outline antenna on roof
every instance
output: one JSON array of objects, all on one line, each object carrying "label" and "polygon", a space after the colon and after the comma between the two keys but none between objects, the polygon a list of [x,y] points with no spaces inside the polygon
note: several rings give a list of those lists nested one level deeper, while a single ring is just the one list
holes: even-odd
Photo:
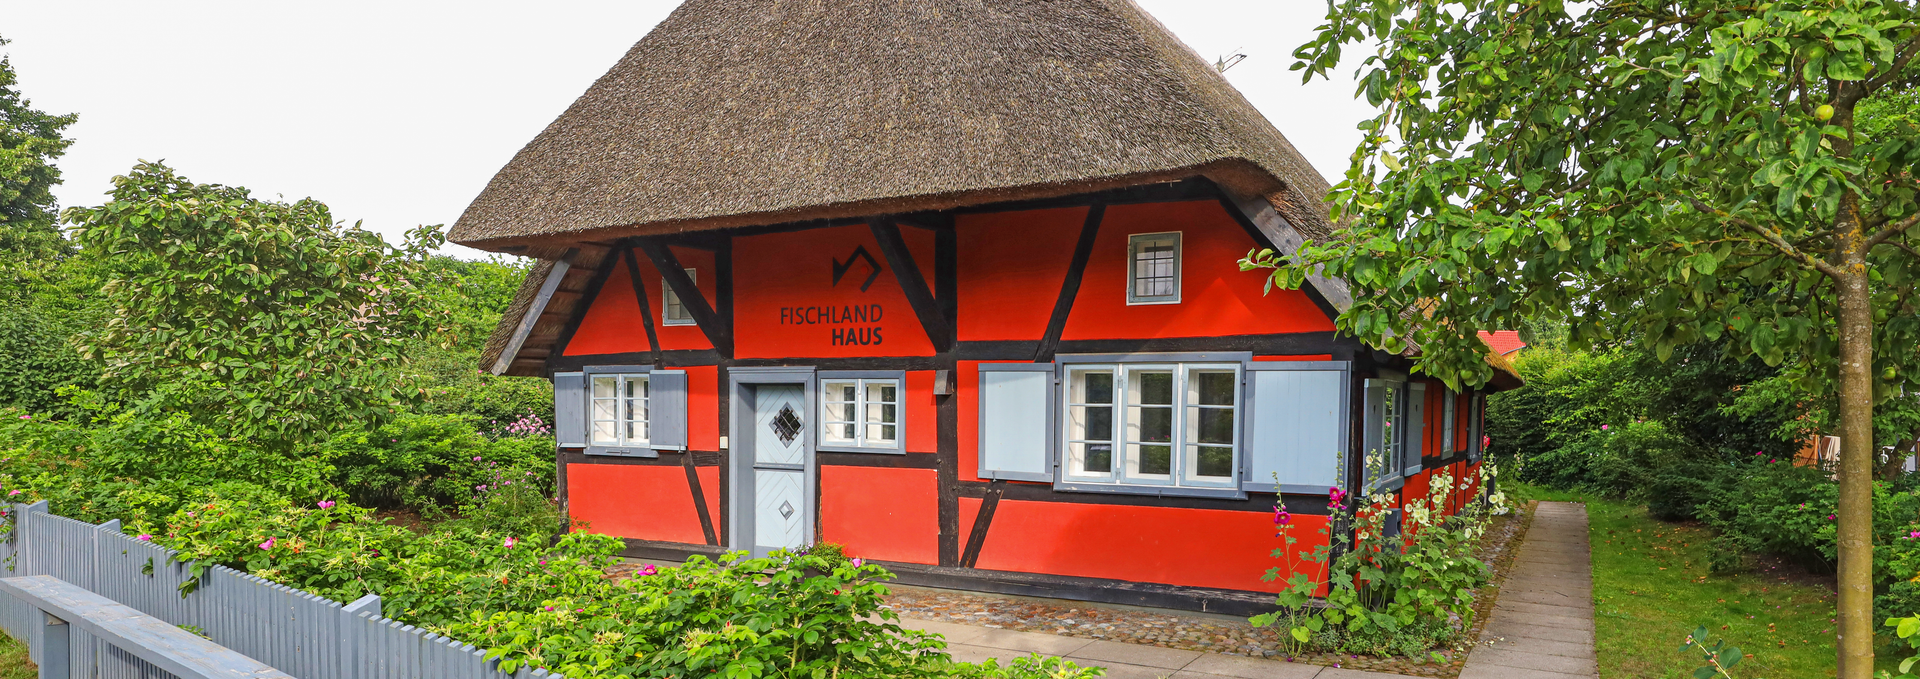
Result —
[{"label": "antenna on roof", "polygon": [[1230,55],[1223,55],[1217,58],[1214,65],[1217,71],[1223,73],[1247,58],[1247,55],[1239,52],[1240,48],[1236,47]]}]

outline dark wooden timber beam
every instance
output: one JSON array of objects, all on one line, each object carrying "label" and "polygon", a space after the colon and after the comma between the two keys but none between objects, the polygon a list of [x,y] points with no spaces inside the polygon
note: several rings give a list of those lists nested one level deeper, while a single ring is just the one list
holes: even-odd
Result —
[{"label": "dark wooden timber beam", "polygon": [[890,218],[874,218],[869,224],[881,250],[936,352],[944,352],[950,350],[952,334],[931,290],[906,246],[896,223]]},{"label": "dark wooden timber beam", "polygon": [[668,246],[658,241],[643,239],[638,241],[638,245],[649,257],[682,304],[693,317],[697,325],[721,355],[730,358],[732,354],[732,341],[730,320],[720,318],[678,261]]},{"label": "dark wooden timber beam", "polygon": [[1106,206],[1102,203],[1095,203],[1089,209],[1065,278],[1044,335],[1036,349],[1034,361],[1043,362],[1052,360],[1070,314],[1096,241],[1099,227],[1103,219]]},{"label": "dark wooden timber beam", "polygon": [[651,353],[657,358],[661,349],[654,320],[651,314],[648,293],[631,248],[622,248],[620,251],[629,275],[643,321]]}]

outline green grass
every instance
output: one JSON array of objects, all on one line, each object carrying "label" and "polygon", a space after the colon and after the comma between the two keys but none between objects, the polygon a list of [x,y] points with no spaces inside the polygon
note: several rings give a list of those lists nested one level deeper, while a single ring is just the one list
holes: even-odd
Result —
[{"label": "green grass", "polygon": [[38,673],[37,667],[29,661],[27,647],[22,643],[5,634],[0,634],[0,679],[37,679]]},{"label": "green grass", "polygon": [[[1710,576],[1705,565],[1713,532],[1703,528],[1666,523],[1649,517],[1642,504],[1608,501],[1575,493],[1548,490],[1515,483],[1502,485],[1509,494],[1522,499],[1586,502],[1588,509],[1596,619],[1596,648],[1602,679],[1685,678],[1700,666],[1696,657],[1677,652],[1685,636],[1701,625],[1748,655],[1733,672],[1740,679],[1788,679],[1835,676],[1834,595],[1827,588],[1794,583],[1760,572]],[[1878,665],[1891,669],[1899,660],[1883,650]]]}]

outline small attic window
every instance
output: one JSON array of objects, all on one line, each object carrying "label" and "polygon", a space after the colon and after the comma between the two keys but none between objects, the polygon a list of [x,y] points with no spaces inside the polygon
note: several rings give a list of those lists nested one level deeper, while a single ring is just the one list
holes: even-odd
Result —
[{"label": "small attic window", "polygon": [[1129,304],[1174,304],[1180,302],[1180,232],[1136,234],[1129,237],[1129,266],[1127,300]]},{"label": "small attic window", "polygon": [[[661,287],[663,291],[663,325],[695,325],[696,322],[670,285],[662,278]],[[698,280],[696,268],[685,268],[689,280],[697,284]]]}]

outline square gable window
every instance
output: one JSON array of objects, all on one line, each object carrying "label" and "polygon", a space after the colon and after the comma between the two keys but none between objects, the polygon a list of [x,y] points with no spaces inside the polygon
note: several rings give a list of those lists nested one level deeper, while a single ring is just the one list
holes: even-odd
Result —
[{"label": "square gable window", "polygon": [[[696,325],[695,320],[672,288],[663,276],[661,283],[663,294],[663,325]],[[697,270],[693,268],[686,268],[685,272],[690,280],[697,284]]]},{"label": "square gable window", "polygon": [[1131,235],[1129,239],[1129,261],[1127,298],[1128,304],[1174,304],[1181,302],[1180,279],[1180,250],[1181,234],[1176,232]]}]

